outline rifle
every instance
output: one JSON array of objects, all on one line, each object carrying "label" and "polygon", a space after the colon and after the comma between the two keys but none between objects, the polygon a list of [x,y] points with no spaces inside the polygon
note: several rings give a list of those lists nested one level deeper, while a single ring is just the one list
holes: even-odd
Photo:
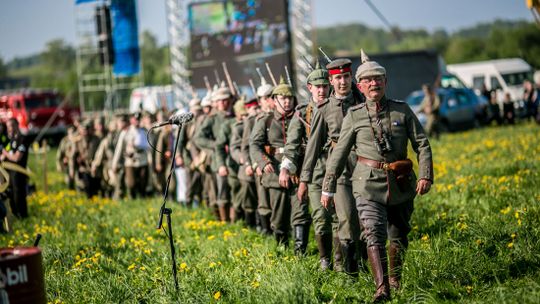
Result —
[{"label": "rifle", "polygon": [[328,63],[329,63],[333,60],[323,51],[322,47],[319,47],[318,49],[322,54],[327,62]]},{"label": "rifle", "polygon": [[266,67],[269,74],[271,78],[273,85],[276,86],[278,85],[269,65],[268,62],[265,62]]},{"label": "rifle", "polygon": [[307,59],[303,54],[302,57],[302,58],[308,67],[309,67],[310,71],[310,72],[314,70],[315,68],[313,66]]},{"label": "rifle", "polygon": [[252,79],[250,77],[249,82],[250,86],[253,93],[256,98],[257,98],[257,93]]},{"label": "rifle", "polygon": [[237,93],[231,78],[227,68],[227,66],[225,62],[222,62],[222,65],[225,76],[230,90],[231,90],[231,94],[234,96],[237,96]]}]

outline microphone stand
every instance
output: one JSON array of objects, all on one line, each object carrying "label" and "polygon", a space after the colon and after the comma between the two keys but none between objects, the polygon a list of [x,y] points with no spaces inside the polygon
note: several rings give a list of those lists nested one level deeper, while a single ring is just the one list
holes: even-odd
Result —
[{"label": "microphone stand", "polygon": [[183,123],[178,124],[178,129],[174,150],[172,156],[172,160],[169,174],[168,176],[165,190],[163,194],[163,202],[160,209],[158,223],[156,229],[162,229],[163,215],[166,216],[168,232],[164,230],[167,235],[169,239],[171,255],[172,269],[176,292],[178,292],[179,288],[177,276],[176,259],[176,254],[174,245],[172,225],[171,218],[172,209],[166,208],[166,204],[168,196],[169,187],[172,175],[174,171],[175,163],[175,155],[176,155],[179,143],[180,134],[183,127]]}]

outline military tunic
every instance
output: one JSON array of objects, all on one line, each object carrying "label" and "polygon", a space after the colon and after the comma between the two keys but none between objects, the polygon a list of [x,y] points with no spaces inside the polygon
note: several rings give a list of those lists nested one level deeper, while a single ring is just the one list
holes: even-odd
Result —
[{"label": "military tunic", "polygon": [[[333,95],[323,102],[318,105],[313,117],[311,134],[306,149],[306,153],[300,177],[300,181],[310,183],[320,183],[324,174],[327,159],[333,152],[333,148],[338,141],[344,116],[349,108],[362,102],[351,93],[346,97],[341,99]],[[360,234],[359,220],[355,214],[355,207],[350,178],[351,172],[355,165],[355,161],[349,161],[347,168],[339,177],[335,200],[335,207],[339,223],[339,239],[343,242],[358,241]]]},{"label": "military tunic", "polygon": [[238,123],[233,116],[226,120],[222,125],[216,141],[216,157],[218,168],[222,166],[226,166],[229,174],[225,177],[218,176],[218,180],[222,178],[224,179],[223,184],[227,183],[226,188],[217,188],[224,190],[218,191],[219,195],[218,204],[222,205],[231,203],[235,210],[240,210],[241,202],[239,199],[238,195],[240,188],[240,184],[238,177],[239,163],[232,157],[232,153],[231,145],[234,144],[232,140],[237,141],[239,136],[238,133],[242,129],[238,130],[238,126],[234,127]]},{"label": "military tunic", "polygon": [[[266,116],[262,113],[257,115],[249,116],[245,118],[244,127],[242,138],[241,150],[243,155],[247,156],[246,161],[247,161],[246,165],[251,165],[254,171],[255,171],[258,165],[252,160],[250,153],[250,147],[249,149],[251,133],[256,122],[258,120]],[[271,209],[269,199],[269,194],[266,188],[262,184],[262,176],[257,176],[256,172],[254,172],[254,176],[257,194],[257,211],[260,216],[269,216],[271,213]]]},{"label": "military tunic", "polygon": [[[383,98],[380,102],[378,111],[373,110],[377,107],[372,101],[353,107],[345,118],[339,141],[327,163],[325,179],[323,183],[323,191],[333,193],[337,191],[338,177],[348,161],[351,149],[356,156],[380,162],[388,163],[407,159],[407,145],[410,140],[413,150],[418,154],[419,172],[419,177],[433,181],[433,170],[431,149],[427,138],[421,125],[415,115],[406,103]],[[409,220],[413,209],[412,203],[416,193],[416,177],[413,171],[409,173],[405,187],[399,186],[394,173],[389,170],[374,168],[359,161],[352,176],[354,195],[357,199],[358,212],[364,229],[363,233],[369,246],[384,246],[389,232],[391,241],[396,241],[406,245],[407,241],[407,235],[410,230]],[[379,136],[381,132],[375,123],[376,119],[380,119],[380,125],[388,128],[391,135],[391,144],[392,150],[381,156],[378,151],[374,142],[374,136]]]},{"label": "military tunic", "polygon": [[[252,159],[263,170],[262,183],[264,187],[268,189],[272,213],[271,218],[271,225],[276,236],[281,235],[288,235],[291,227],[291,205],[300,204],[296,196],[295,187],[283,188],[279,185],[279,166],[283,155],[284,147],[286,143],[287,129],[294,113],[285,116],[275,112],[265,114],[263,118],[257,120],[251,134],[250,143],[250,154]],[[264,172],[264,168],[270,164],[275,171],[271,173]]]}]

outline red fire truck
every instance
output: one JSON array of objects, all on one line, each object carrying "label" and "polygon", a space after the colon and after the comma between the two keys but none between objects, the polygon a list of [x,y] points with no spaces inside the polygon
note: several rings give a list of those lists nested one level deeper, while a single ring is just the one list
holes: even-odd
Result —
[{"label": "red fire truck", "polygon": [[11,118],[17,118],[21,131],[30,136],[36,136],[41,133],[42,135],[51,136],[65,134],[67,126],[73,123],[76,118],[80,117],[80,110],[76,107],[69,106],[63,100],[62,96],[55,90],[46,90],[25,89],[21,90],[5,92],[0,91],[0,120],[4,122]]}]

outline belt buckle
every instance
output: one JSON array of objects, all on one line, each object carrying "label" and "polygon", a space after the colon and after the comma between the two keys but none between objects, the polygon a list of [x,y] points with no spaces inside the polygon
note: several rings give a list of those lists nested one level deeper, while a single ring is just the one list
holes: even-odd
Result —
[{"label": "belt buckle", "polygon": [[382,163],[382,168],[383,170],[388,171],[389,167],[389,164],[385,162]]}]

